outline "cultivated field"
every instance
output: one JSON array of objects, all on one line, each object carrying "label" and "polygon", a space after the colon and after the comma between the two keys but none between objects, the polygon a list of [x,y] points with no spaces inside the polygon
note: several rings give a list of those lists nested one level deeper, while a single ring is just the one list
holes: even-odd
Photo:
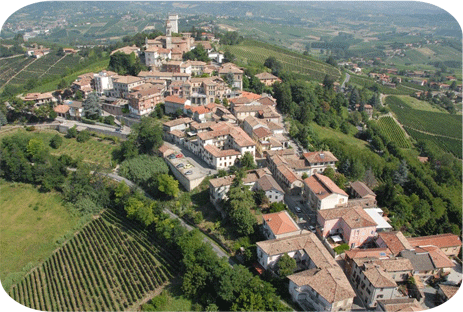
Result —
[{"label": "cultivated field", "polygon": [[33,270],[19,283],[13,286],[9,293],[11,297],[23,305],[37,310],[60,311],[117,311],[129,309],[147,296],[153,296],[156,290],[163,286],[172,275],[171,270],[176,262],[158,246],[150,242],[144,245],[139,244],[138,240],[101,218],[97,218],[84,228],[40,266]]},{"label": "cultivated field", "polygon": [[429,102],[420,100],[411,96],[403,96],[397,95],[399,96],[395,96],[404,102],[410,107],[417,110],[427,111],[432,112],[443,113],[447,114],[448,112],[444,109],[431,105]]},{"label": "cultivated field", "polygon": [[461,157],[462,133],[462,124],[461,115],[453,115],[446,113],[427,111],[414,109],[405,102],[399,98],[394,96],[388,96],[385,101],[397,117],[398,121],[402,124],[408,133],[417,140],[428,140],[433,142],[445,150],[452,153],[457,157]]},{"label": "cultivated field", "polygon": [[394,120],[392,117],[387,116],[379,119],[377,123],[381,130],[381,132],[385,134],[388,139],[396,143],[399,147],[404,148],[410,148],[411,145],[404,132],[400,127]]},{"label": "cultivated field", "polygon": [[326,74],[338,80],[341,75],[339,70],[325,63],[289,50],[261,42],[247,40],[237,45],[226,46],[226,48],[237,57],[237,59],[245,63],[252,61],[263,64],[268,57],[273,56],[282,64],[284,70],[294,72],[311,79],[312,80],[323,81]]},{"label": "cultivated field", "polygon": [[41,193],[32,185],[20,183],[11,183],[0,179],[0,217],[2,221],[0,225],[0,278],[4,286],[9,274],[17,275],[29,263],[35,264],[48,258],[56,246],[57,239],[68,233],[75,225],[79,218],[71,215],[63,204],[60,195],[53,192]]}]

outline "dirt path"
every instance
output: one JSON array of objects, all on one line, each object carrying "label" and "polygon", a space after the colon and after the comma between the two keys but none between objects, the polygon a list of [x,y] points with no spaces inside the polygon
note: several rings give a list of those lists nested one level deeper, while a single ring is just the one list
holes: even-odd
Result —
[{"label": "dirt path", "polygon": [[37,78],[41,78],[44,75],[53,67],[63,59],[67,56],[65,55],[62,57],[53,64],[45,71]]},{"label": "dirt path", "polygon": [[20,73],[32,64],[38,60],[37,58],[32,61],[32,62],[28,64],[14,75],[7,81],[4,83],[2,87],[5,86]]}]

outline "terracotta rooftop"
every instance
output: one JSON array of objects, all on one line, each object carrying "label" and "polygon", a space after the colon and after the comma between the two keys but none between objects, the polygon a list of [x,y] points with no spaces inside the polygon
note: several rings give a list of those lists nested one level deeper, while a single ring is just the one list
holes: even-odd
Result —
[{"label": "terracotta rooftop", "polygon": [[376,226],[377,225],[374,221],[362,208],[357,206],[358,207],[346,208],[339,208],[327,209],[319,210],[318,213],[325,221],[337,219],[341,219],[352,229]]},{"label": "terracotta rooftop", "polygon": [[236,97],[238,98],[233,98],[229,100],[229,102],[234,104],[237,105],[244,104],[248,104],[252,102],[253,101],[245,97]]},{"label": "terracotta rooftop", "polygon": [[370,195],[376,197],[376,194],[362,182],[360,181],[357,181],[350,183],[351,186],[354,191],[359,194],[362,198],[368,195]]},{"label": "terracotta rooftop", "polygon": [[402,233],[403,232],[397,231],[393,231],[391,232],[382,232],[378,233],[378,238],[381,238],[387,246],[393,253],[395,255],[399,254],[402,250],[408,249],[408,250],[412,249],[412,247],[409,243],[408,241]]},{"label": "terracotta rooftop", "polygon": [[182,124],[188,124],[193,122],[193,120],[191,118],[187,117],[185,118],[179,118],[169,121],[163,123],[164,126],[171,127],[176,126]]},{"label": "terracotta rooftop", "polygon": [[221,150],[216,147],[213,145],[205,145],[204,148],[207,151],[212,155],[215,157],[219,157],[234,156],[242,154],[240,152],[233,149]]},{"label": "terracotta rooftop", "polygon": [[204,106],[191,106],[189,110],[194,113],[196,113],[200,115],[203,114],[205,114],[211,111],[206,107]]},{"label": "terracotta rooftop", "polygon": [[188,100],[172,95],[171,96],[167,96],[165,99],[165,102],[168,102],[180,104],[186,104],[184,103]]},{"label": "terracotta rooftop", "polygon": [[259,125],[261,125],[260,120],[253,116],[249,116],[245,118],[244,121],[245,122],[247,123],[253,128]]},{"label": "terracotta rooftop", "polygon": [[372,257],[380,259],[383,258],[389,258],[393,256],[391,252],[388,248],[378,248],[358,249],[359,248],[345,251],[346,258],[354,259],[359,258],[363,258]]},{"label": "terracotta rooftop", "polygon": [[254,93],[246,91],[242,91],[241,94],[241,96],[247,98],[251,100],[257,100],[261,98],[261,95]]},{"label": "terracotta rooftop", "polygon": [[292,183],[299,179],[299,178],[289,166],[285,164],[284,164],[277,166],[277,170],[290,182],[288,183]]},{"label": "terracotta rooftop", "polygon": [[279,79],[278,77],[272,74],[267,72],[262,72],[264,73],[260,73],[255,75],[259,80],[274,79]]},{"label": "terracotta rooftop", "polygon": [[359,267],[365,264],[373,264],[379,266],[387,272],[413,271],[413,266],[409,259],[400,257],[396,258],[384,259],[379,259],[375,257],[370,257],[366,258],[355,258],[354,261]]},{"label": "terracotta rooftop", "polygon": [[436,246],[440,248],[452,247],[461,246],[462,244],[461,239],[457,235],[450,233],[434,235],[427,236],[417,237],[411,237],[407,238],[407,239],[411,246],[421,246],[432,245]]},{"label": "terracotta rooftop", "polygon": [[452,298],[457,292],[458,291],[460,287],[455,285],[451,285],[439,284],[438,286],[442,291],[447,298],[448,299]]},{"label": "terracotta rooftop", "polygon": [[377,300],[378,304],[378,306],[381,306],[385,312],[407,312],[424,311],[423,307],[419,304],[417,300],[413,298],[401,298],[399,299],[379,299]]},{"label": "terracotta rooftop", "polygon": [[315,151],[317,152],[312,152],[304,153],[303,155],[304,157],[310,164],[324,162],[329,162],[333,161],[335,162],[339,160],[330,152],[328,151]]},{"label": "terracotta rooftop", "polygon": [[272,132],[266,128],[264,127],[259,127],[255,129],[254,128],[253,132],[257,137],[259,139],[271,136],[272,134]]},{"label": "terracotta rooftop", "polygon": [[304,181],[308,188],[320,199],[322,199],[332,194],[338,194],[348,196],[345,192],[336,185],[329,177],[316,173],[315,174],[305,179]]},{"label": "terracotta rooftop", "polygon": [[68,112],[70,108],[68,105],[57,105],[53,110],[57,113],[59,113],[64,114]]},{"label": "terracotta rooftop", "polygon": [[397,287],[396,283],[388,273],[382,268],[377,265],[368,263],[364,263],[365,268],[363,272],[364,275],[370,282],[375,288]]},{"label": "terracotta rooftop", "polygon": [[257,181],[257,182],[262,190],[267,191],[274,189],[282,193],[284,193],[283,189],[281,188],[271,175],[266,175],[262,177]]},{"label": "terracotta rooftop", "polygon": [[300,231],[299,227],[292,219],[286,211],[282,211],[275,213],[265,214],[262,216],[264,221],[275,235],[279,235],[294,232]]},{"label": "terracotta rooftop", "polygon": [[236,175],[229,175],[231,176],[226,176],[213,179],[212,179],[209,181],[210,185],[211,185],[216,188],[223,186],[231,185],[235,176]]},{"label": "terracotta rooftop", "polygon": [[442,250],[435,246],[425,246],[421,247],[415,248],[416,252],[427,251],[432,260],[433,263],[436,268],[450,268],[455,266],[455,265],[445,254]]},{"label": "terracotta rooftop", "polygon": [[284,238],[269,240],[259,242],[255,243],[269,256],[282,254],[295,251],[302,250],[307,253],[317,268],[327,268],[335,266],[338,266],[336,262],[313,232],[303,231],[301,235],[293,236]]},{"label": "terracotta rooftop", "polygon": [[263,105],[275,106],[276,105],[276,101],[267,96],[264,96],[257,100],[257,102],[261,103]]},{"label": "terracotta rooftop", "polygon": [[301,286],[308,285],[329,303],[332,303],[355,297],[356,295],[345,275],[339,266],[335,266],[321,270],[316,268],[304,271],[288,276],[288,279],[295,283],[296,285]]},{"label": "terracotta rooftop", "polygon": [[129,84],[137,82],[142,81],[142,78],[128,75],[126,76],[118,76],[120,75],[113,77],[114,82],[115,82],[123,84]]}]

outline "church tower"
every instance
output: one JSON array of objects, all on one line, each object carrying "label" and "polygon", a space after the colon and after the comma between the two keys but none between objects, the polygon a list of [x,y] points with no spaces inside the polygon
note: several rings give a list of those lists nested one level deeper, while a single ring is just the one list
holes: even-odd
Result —
[{"label": "church tower", "polygon": [[168,21],[167,19],[166,24],[166,44],[165,48],[168,49],[172,49],[172,25],[169,19]]}]

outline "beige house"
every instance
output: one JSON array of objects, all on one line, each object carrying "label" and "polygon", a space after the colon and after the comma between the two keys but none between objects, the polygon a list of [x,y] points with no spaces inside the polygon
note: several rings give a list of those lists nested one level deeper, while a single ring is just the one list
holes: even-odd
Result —
[{"label": "beige house", "polygon": [[460,237],[454,234],[450,233],[445,233],[447,234],[442,234],[426,236],[418,237],[411,237],[407,238],[410,245],[414,247],[425,246],[436,246],[442,250],[447,256],[452,257],[458,257],[462,244]]},{"label": "beige house", "polygon": [[146,84],[146,88],[133,88],[133,92],[129,93],[128,100],[129,98],[129,108],[132,115],[139,117],[147,115],[154,111],[157,104],[161,103],[164,99],[163,95],[164,87],[157,85]]},{"label": "beige house", "polygon": [[355,294],[349,282],[341,269],[314,233],[306,231],[302,231],[300,235],[291,236],[282,238],[257,242],[257,255],[259,264],[265,269],[276,269],[280,257],[286,254],[296,260],[298,270],[304,270],[288,276],[289,281],[289,285],[288,289],[293,301],[297,302],[305,311],[333,311],[350,310]]},{"label": "beige house", "polygon": [[272,74],[267,72],[262,72],[264,73],[257,74],[255,75],[264,85],[269,86],[273,85],[276,82],[281,82],[281,79],[276,76]]},{"label": "beige house", "polygon": [[272,213],[262,215],[263,219],[262,229],[265,236],[269,239],[277,239],[301,234],[301,230],[297,224],[290,216],[287,211],[280,211],[282,212]]},{"label": "beige house", "polygon": [[116,75],[118,76],[113,76],[113,88],[108,90],[104,91],[106,96],[112,97],[123,98],[128,99],[128,96],[132,89],[145,83],[145,82],[142,78],[128,75],[129,76],[122,76]]},{"label": "beige house", "polygon": [[334,208],[338,205],[342,205],[347,203],[348,197],[347,193],[338,187],[329,177],[316,173],[309,177],[304,180],[304,197],[309,205],[317,210],[329,209]]}]

